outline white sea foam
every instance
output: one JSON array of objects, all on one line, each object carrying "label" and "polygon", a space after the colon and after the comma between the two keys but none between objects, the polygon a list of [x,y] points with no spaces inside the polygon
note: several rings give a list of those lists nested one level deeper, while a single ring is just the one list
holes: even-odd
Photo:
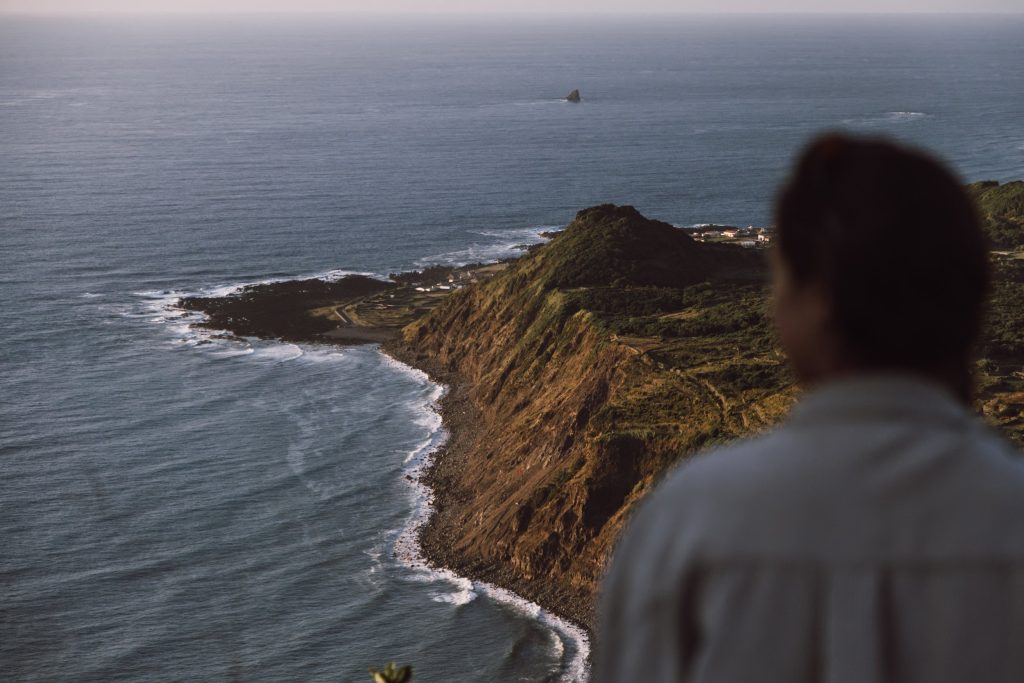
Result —
[{"label": "white sea foam", "polygon": [[[310,278],[321,279],[329,281],[336,281],[348,276],[360,276],[371,277],[379,279],[387,279],[387,274],[368,271],[355,271],[339,269],[330,270],[305,276],[306,279]],[[299,278],[287,278],[290,279],[304,279],[301,275]]]},{"label": "white sea foam", "polygon": [[872,126],[877,126],[906,123],[929,118],[933,115],[925,112],[909,111],[890,111],[878,114],[849,118],[842,120],[843,125],[874,127]]},{"label": "white sea foam", "polygon": [[[448,569],[431,567],[423,556],[418,539],[419,532],[432,513],[434,497],[431,489],[422,482],[422,476],[430,466],[434,454],[448,437],[437,407],[447,388],[431,381],[426,373],[381,353],[382,364],[404,374],[429,391],[425,393],[414,419],[429,435],[405,457],[404,470],[411,487],[413,511],[406,525],[398,533],[393,543],[393,554],[408,571],[404,579],[430,584],[449,584],[450,590],[436,590],[428,593],[433,601],[460,607],[467,605],[481,595],[536,620],[550,631],[553,656],[563,662],[562,682],[577,683],[588,680],[589,639],[583,629],[546,611],[538,605],[502,588],[463,577]],[[186,296],[226,296],[250,284],[275,282],[280,279],[267,279],[262,281],[214,286],[197,291],[155,290],[135,292],[142,302],[122,314],[143,318],[164,326],[170,334],[172,346],[202,349],[217,358],[230,358],[246,355],[262,361],[285,362],[301,358],[316,362],[344,360],[348,355],[336,349],[303,348],[293,344],[224,338],[216,332],[194,326],[205,318],[203,314],[178,307],[179,299]],[[315,437],[316,427],[299,415],[293,415],[299,425],[299,438],[289,445],[287,459],[290,467],[310,491],[323,500],[336,494],[335,488],[305,476],[305,455]],[[466,250],[467,261],[490,260],[514,253],[519,244],[544,242],[539,233],[549,228],[539,227],[518,231],[500,232],[480,231],[482,235],[509,238],[490,252],[491,259],[476,258],[484,253]],[[379,555],[365,578],[373,586],[380,586]],[[309,276],[335,280],[351,274],[376,275],[336,270]],[[570,659],[565,661],[566,643],[572,644]],[[437,258],[423,260],[436,264]]]},{"label": "white sea foam", "polygon": [[[433,384],[426,372],[403,363],[386,354],[381,354],[382,363],[396,371],[412,378],[422,386]],[[444,389],[442,385],[434,385],[438,387],[438,391],[443,395]]]},{"label": "white sea foam", "polygon": [[588,636],[582,628],[545,610],[539,606],[508,590],[495,586],[486,584],[483,593],[494,601],[504,604],[516,611],[534,618],[553,632],[554,650],[559,655],[563,654],[566,641],[572,643],[576,648],[571,660],[566,663],[562,678],[565,683],[587,682],[589,675],[588,659],[590,646]]},{"label": "white sea foam", "polygon": [[[134,292],[142,301],[140,306],[129,306],[119,312],[122,316],[145,318],[155,324],[164,325],[170,334],[169,344],[173,347],[186,348],[200,348],[218,358],[231,358],[250,354],[256,359],[280,362],[297,359],[306,352],[292,345],[288,351],[274,343],[264,343],[253,340],[227,337],[220,332],[195,326],[207,318],[202,312],[184,310],[178,304],[181,298],[192,296],[209,297],[226,297],[246,287],[302,279],[319,279],[333,282],[348,276],[362,276],[387,279],[387,275],[370,271],[332,269],[323,271],[295,275],[270,277],[239,282],[210,285],[194,290],[147,290]],[[518,254],[524,245],[542,243],[546,239],[540,234],[558,226],[538,226],[527,228],[508,230],[480,230],[475,233],[492,240],[485,244],[476,244],[464,249],[418,260],[418,267],[440,263],[454,265],[476,262],[490,262]],[[102,296],[97,294],[85,293],[85,297]],[[424,374],[418,381],[429,382]]]},{"label": "white sea foam", "polygon": [[[430,593],[434,601],[460,606],[465,605],[482,595],[519,613],[536,620],[548,629],[552,638],[552,654],[563,662],[562,681],[566,683],[583,683],[589,679],[588,661],[590,645],[586,632],[580,627],[545,610],[540,606],[504,588],[459,576],[449,569],[432,567],[425,559],[417,537],[433,511],[434,493],[421,479],[432,464],[434,455],[448,437],[436,407],[448,388],[438,384],[429,401],[424,404],[424,416],[418,423],[431,428],[429,436],[407,455],[405,462],[405,475],[410,483],[413,511],[406,525],[399,532],[393,547],[395,558],[410,571],[406,578],[411,581],[426,583],[446,583],[452,586],[452,591]],[[429,381],[425,373],[389,358],[388,363],[396,365],[419,380]],[[571,658],[565,662],[565,647],[567,643],[572,645]]]},{"label": "white sea foam", "polygon": [[240,355],[249,355],[254,351],[251,341],[232,338],[225,338],[217,331],[194,326],[206,318],[202,313],[185,310],[178,305],[180,298],[198,293],[181,290],[153,290],[135,292],[136,296],[142,300],[139,304],[123,311],[122,315],[144,319],[154,324],[161,325],[168,335],[168,343],[171,347],[184,348],[199,348],[209,351],[217,358],[228,358]]},{"label": "white sea foam", "polygon": [[485,242],[478,242],[459,250],[437,254],[416,260],[417,267],[424,267],[437,264],[459,266],[474,263],[488,263],[520,255],[526,246],[543,243],[547,240],[541,233],[561,228],[560,226],[547,225],[506,230],[477,230],[472,233],[492,239]]},{"label": "white sea foam", "polygon": [[254,355],[256,350],[249,345],[237,343],[223,343],[215,345],[206,352],[215,358],[226,359],[244,356]]},{"label": "white sea foam", "polygon": [[380,590],[385,584],[383,556],[384,558],[384,542],[382,541],[368,550],[363,551],[366,556],[370,559],[370,567],[361,576],[362,583],[368,587],[376,591]]},{"label": "white sea foam", "polygon": [[268,344],[262,344],[257,347],[252,355],[256,359],[277,362],[284,362],[297,359],[304,355],[304,350],[295,344],[285,343],[272,343]]},{"label": "white sea foam", "polygon": [[894,111],[892,112],[887,112],[885,116],[891,120],[903,121],[904,120],[912,120],[926,117],[930,115],[924,112],[908,111]]},{"label": "white sea foam", "polygon": [[222,332],[195,326],[206,319],[205,314],[180,308],[179,303],[182,298],[191,296],[210,297],[225,297],[237,292],[245,287],[299,279],[322,279],[328,281],[336,281],[350,275],[359,275],[381,278],[385,277],[372,272],[334,269],[328,271],[285,277],[274,277],[241,282],[212,285],[193,290],[178,289],[170,290],[143,290],[132,293],[142,301],[137,305],[126,306],[119,310],[119,315],[146,319],[155,324],[164,325],[170,336],[169,344],[173,347],[186,348],[200,348],[216,358],[225,359],[248,355],[260,360],[276,362],[284,362],[301,357],[307,352],[294,345],[225,336]]},{"label": "white sea foam", "polygon": [[43,100],[49,100],[68,96],[73,90],[42,90],[29,93],[10,99],[0,101],[0,106],[15,106],[37,102]]},{"label": "white sea foam", "polygon": [[362,276],[380,279],[387,279],[387,275],[368,271],[359,271],[340,269],[331,269],[331,270],[285,276],[278,276],[232,283],[211,286],[190,292],[178,292],[177,297],[186,296],[221,297],[228,296],[241,290],[246,287],[285,282],[296,280],[318,279],[330,282],[335,282],[349,276]]},{"label": "white sea foam", "polygon": [[472,581],[463,577],[460,577],[451,572],[447,572],[448,576],[445,576],[445,581],[451,583],[457,589],[453,592],[436,592],[431,594],[432,600],[436,602],[451,604],[459,606],[467,604],[478,597],[478,593],[474,590],[474,586]]},{"label": "white sea foam", "polygon": [[[404,470],[411,484],[413,513],[393,543],[394,556],[407,568],[406,579],[432,585],[446,584],[450,589],[429,591],[432,601],[461,608],[483,595],[542,624],[550,632],[552,653],[563,665],[562,681],[586,682],[589,639],[582,629],[544,610],[538,605],[502,588],[463,577],[448,569],[431,567],[424,558],[418,540],[419,531],[432,514],[433,492],[420,480],[432,462],[433,455],[448,437],[437,407],[447,388],[432,382],[425,373],[381,353],[382,363],[407,376],[425,389],[414,420],[428,435],[405,457]],[[375,273],[334,270],[310,275],[210,286],[197,291],[173,290],[153,290],[135,292],[142,301],[122,312],[163,326],[169,333],[171,346],[200,349],[216,358],[251,357],[255,360],[279,363],[301,359],[317,362],[342,360],[347,357],[343,351],[301,347],[293,344],[225,337],[219,333],[194,325],[206,319],[202,313],[182,309],[178,303],[185,296],[227,296],[247,286],[308,277],[336,280],[349,275],[381,276]],[[523,244],[536,244],[546,240],[539,234],[555,225],[512,231],[478,231],[481,236],[500,239],[498,244],[475,245],[463,250],[421,260],[422,264],[492,261],[519,253]],[[291,469],[309,490],[321,499],[331,498],[336,492],[333,487],[305,476],[305,454],[315,438],[316,426],[296,414],[300,435],[288,448],[287,460]],[[379,551],[365,579],[372,586],[379,586],[381,581]],[[568,662],[565,653],[567,643],[572,645]]]}]

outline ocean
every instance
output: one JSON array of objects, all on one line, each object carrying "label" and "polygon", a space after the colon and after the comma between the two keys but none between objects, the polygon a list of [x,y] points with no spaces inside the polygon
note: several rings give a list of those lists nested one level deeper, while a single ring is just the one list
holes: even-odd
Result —
[{"label": "ocean", "polygon": [[[444,389],[371,347],[346,348],[228,340],[194,330],[172,303],[186,293],[229,291],[243,283],[352,272],[383,275],[435,263],[462,263],[508,257],[590,204],[631,203],[648,216],[674,223],[768,224],[773,193],[799,146],[817,131],[843,129],[889,135],[933,149],[967,180],[1024,178],[1024,17],[959,17],[376,18],[280,17],[0,17],[0,409],[0,679],[15,681],[369,681],[368,668],[393,660],[415,666],[415,681],[584,681],[589,644],[581,630],[506,592],[420,566],[413,531],[429,512],[429,492],[408,481],[446,435],[433,408]],[[575,87],[583,94],[579,105],[559,100]]]}]

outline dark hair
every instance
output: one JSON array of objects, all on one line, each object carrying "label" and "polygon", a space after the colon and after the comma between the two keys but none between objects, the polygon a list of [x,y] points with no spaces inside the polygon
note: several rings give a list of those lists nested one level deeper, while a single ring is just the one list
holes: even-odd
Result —
[{"label": "dark hair", "polygon": [[973,205],[956,176],[927,154],[882,139],[830,134],[813,141],[800,156],[793,173],[778,195],[776,207],[777,241],[780,255],[798,283],[821,283],[832,300],[835,329],[850,359],[861,367],[934,371],[957,364],[966,370],[970,352],[979,331],[989,279],[988,248]]}]

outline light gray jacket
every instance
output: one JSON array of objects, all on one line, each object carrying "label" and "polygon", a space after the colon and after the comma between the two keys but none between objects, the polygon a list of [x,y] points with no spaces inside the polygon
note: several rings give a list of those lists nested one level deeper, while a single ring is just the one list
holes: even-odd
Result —
[{"label": "light gray jacket", "polygon": [[603,591],[594,683],[685,682],[701,683],[784,682],[872,683],[1024,682],[1024,464],[1014,450],[945,390],[920,378],[881,375],[833,382],[806,395],[785,424],[767,435],[694,459],[675,470],[638,510],[617,549]]}]

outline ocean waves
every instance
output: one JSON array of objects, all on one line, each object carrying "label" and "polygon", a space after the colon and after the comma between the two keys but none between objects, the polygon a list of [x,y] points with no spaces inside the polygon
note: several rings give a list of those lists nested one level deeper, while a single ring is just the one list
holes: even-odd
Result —
[{"label": "ocean waves", "polygon": [[520,255],[532,245],[540,244],[546,241],[543,233],[560,228],[562,226],[545,225],[533,227],[504,230],[475,230],[471,234],[489,239],[484,240],[476,239],[469,245],[460,249],[435,254],[421,258],[416,261],[417,267],[424,267],[437,264],[459,266],[476,263],[492,262]]},{"label": "ocean waves", "polygon": [[[412,572],[408,580],[431,584],[446,583],[452,588],[447,591],[431,591],[433,601],[460,607],[467,605],[481,595],[511,610],[535,620],[550,631],[552,654],[563,663],[559,678],[566,683],[579,683],[587,680],[589,675],[589,638],[582,628],[545,610],[540,606],[506,589],[484,582],[470,580],[446,568],[433,567],[425,558],[419,543],[419,534],[433,512],[434,493],[422,480],[433,462],[433,458],[448,436],[442,425],[436,404],[443,396],[446,388],[440,387],[433,394],[429,403],[423,407],[424,416],[420,424],[433,428],[428,437],[409,453],[405,460],[405,479],[409,482],[412,513],[392,545],[395,558]],[[426,374],[393,360],[392,362],[422,380],[427,380]]]},{"label": "ocean waves", "polygon": [[841,123],[846,126],[857,127],[881,127],[919,122],[932,118],[932,114],[916,111],[889,111],[876,114],[871,114],[843,119]]},{"label": "ocean waves", "polygon": [[[437,408],[447,388],[431,381],[426,373],[400,362],[371,347],[346,348],[234,338],[197,326],[204,316],[177,307],[178,298],[189,295],[224,296],[250,283],[213,285],[195,290],[137,290],[133,305],[111,304],[108,296],[88,298],[124,317],[153,325],[168,348],[186,350],[210,361],[230,360],[281,367],[286,374],[266,377],[281,385],[275,399],[260,399],[255,405],[260,413],[277,412],[290,424],[284,457],[293,478],[321,505],[339,505],[353,516],[337,533],[355,543],[369,532],[368,512],[357,501],[375,499],[378,485],[358,474],[341,474],[360,450],[369,447],[381,429],[388,429],[376,412],[399,409],[418,436],[410,448],[401,454],[400,468],[392,475],[406,487],[405,513],[389,512],[381,521],[397,513],[395,526],[374,531],[377,540],[362,551],[365,568],[349,579],[370,592],[349,604],[365,616],[399,585],[407,585],[439,609],[464,610],[481,599],[539,625],[546,633],[546,656],[557,662],[556,677],[565,682],[586,681],[589,643],[586,631],[506,589],[463,577],[448,569],[430,566],[418,544],[418,533],[432,513],[433,493],[421,480],[436,453],[448,437]],[[307,376],[311,371],[339,379],[339,389],[355,380],[369,387],[357,409],[347,399],[344,406],[310,388],[294,385],[289,376]],[[521,231],[481,233],[501,242],[492,248],[491,254],[515,253],[511,243],[542,242],[541,227]],[[287,481],[278,479],[272,491],[249,490],[241,494],[248,500],[286,491]],[[392,407],[398,387],[402,387],[400,403]],[[339,278],[350,271],[333,271]]]}]

